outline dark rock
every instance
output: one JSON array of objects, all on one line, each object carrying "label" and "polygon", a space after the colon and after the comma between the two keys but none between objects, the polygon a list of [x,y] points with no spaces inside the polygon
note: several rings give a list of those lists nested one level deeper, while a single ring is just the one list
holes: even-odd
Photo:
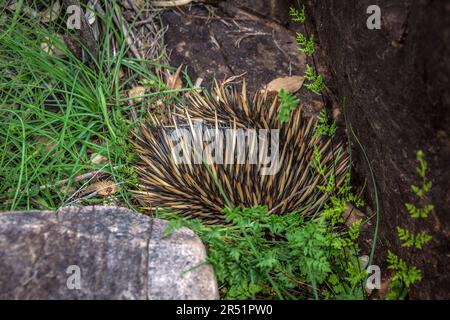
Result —
[{"label": "dark rock", "polygon": [[[380,239],[376,253],[377,263],[384,266],[386,249],[390,249],[397,253],[411,265],[415,265],[423,271],[423,279],[410,292],[410,298],[431,298],[448,299],[450,295],[450,275],[448,271],[449,229],[448,209],[450,205],[450,190],[449,186],[450,158],[449,124],[450,116],[450,4],[446,1],[400,1],[380,0],[375,3],[381,8],[382,23],[381,30],[369,30],[366,26],[366,8],[374,2],[357,0],[309,0],[307,4],[307,18],[319,44],[320,64],[330,69],[333,83],[327,83],[334,91],[341,104],[345,99],[348,119],[365,148],[373,167],[381,201]],[[415,170],[417,164],[415,156],[417,150],[423,150],[429,163],[433,189],[426,201],[433,203],[436,207],[427,220],[418,221],[410,218],[403,205],[408,202],[421,205],[410,190],[410,185],[420,183]],[[425,231],[433,235],[433,240],[419,253],[401,247],[395,229],[397,225],[415,232]],[[369,169],[358,146],[354,144],[356,169],[362,183],[366,177],[370,183]],[[371,206],[375,207],[374,190],[369,182],[367,193]],[[390,274],[386,271],[382,274],[386,277]]]},{"label": "dark rock", "polygon": [[[184,228],[174,231],[169,237],[162,237],[166,224],[161,220],[153,220],[143,215],[135,214],[126,209],[111,207],[88,207],[83,209],[75,207],[67,207],[55,212],[45,211],[0,213],[0,299],[218,299],[217,284],[211,267],[206,264],[194,268],[207,257],[202,243],[191,230]],[[80,289],[68,289],[75,270],[70,270],[70,266],[80,267]]]}]

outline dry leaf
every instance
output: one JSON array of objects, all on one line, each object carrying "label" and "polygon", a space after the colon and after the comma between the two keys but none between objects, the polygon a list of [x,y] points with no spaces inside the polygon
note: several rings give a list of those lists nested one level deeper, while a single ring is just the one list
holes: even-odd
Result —
[{"label": "dry leaf", "polygon": [[58,18],[61,12],[61,6],[59,2],[60,1],[55,1],[52,7],[50,8],[48,8],[39,15],[41,16],[40,18],[41,22],[46,23],[54,21]]},{"label": "dry leaf", "polygon": [[74,193],[76,191],[75,187],[72,187],[64,186],[60,188],[60,192],[65,195],[69,195]]},{"label": "dry leaf", "polygon": [[169,75],[167,79],[167,88],[170,90],[175,90],[182,89],[183,85],[182,81],[180,77],[181,69],[183,65],[180,65],[176,71],[173,75]]},{"label": "dry leaf", "polygon": [[102,155],[101,154],[93,153],[91,156],[91,160],[90,160],[92,164],[103,164],[108,162],[108,159]]},{"label": "dry leaf", "polygon": [[136,86],[129,91],[129,98],[135,98],[131,100],[130,99],[131,103],[144,101],[143,100],[143,98],[137,98],[135,97],[140,97],[146,93],[146,88],[142,86]]},{"label": "dry leaf", "polygon": [[298,91],[302,86],[304,81],[304,77],[302,76],[292,76],[290,77],[281,77],[273,80],[266,86],[265,90],[269,92],[280,92],[282,88],[283,89],[288,92],[290,93],[294,93]]},{"label": "dry leaf", "polygon": [[347,208],[342,214],[345,221],[345,224],[350,227],[351,226],[358,221],[363,219],[365,216],[362,212],[353,206],[352,204],[348,203],[347,206]]},{"label": "dry leaf", "polygon": [[197,78],[194,84],[194,87],[199,88],[200,88],[202,83],[204,79],[200,77],[198,78]]},{"label": "dry leaf", "polygon": [[[226,79],[225,78],[223,82],[221,82],[222,87],[223,86],[225,85],[233,82],[247,74],[247,72],[245,72],[243,73],[238,75],[232,76]],[[245,79],[242,80],[245,81]]]},{"label": "dry leaf", "polygon": [[64,41],[61,35],[57,35],[58,40],[53,40],[48,37],[45,38],[45,40],[40,46],[43,51],[52,56],[63,56],[66,54],[62,50],[55,46],[55,41],[60,41],[63,45],[64,43]]},{"label": "dry leaf", "polygon": [[95,2],[95,1],[90,0],[87,5],[87,8],[85,13],[85,17],[90,26],[91,25],[95,22],[96,18],[95,9],[94,10]]},{"label": "dry leaf", "polygon": [[117,187],[113,181],[109,180],[104,180],[106,181],[100,181],[89,186],[89,193],[95,192],[99,195],[104,196],[108,196],[114,194],[118,191]]},{"label": "dry leaf", "polygon": [[340,117],[341,113],[340,109],[338,108],[333,108],[332,115],[334,120],[336,120]]}]

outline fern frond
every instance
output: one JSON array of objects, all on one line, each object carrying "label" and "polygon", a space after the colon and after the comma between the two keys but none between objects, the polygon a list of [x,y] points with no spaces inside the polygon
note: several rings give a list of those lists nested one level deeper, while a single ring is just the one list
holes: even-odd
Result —
[{"label": "fern frond", "polygon": [[293,22],[297,22],[304,23],[306,19],[305,14],[305,7],[304,4],[300,10],[298,10],[294,7],[290,7],[290,15],[292,19]]}]

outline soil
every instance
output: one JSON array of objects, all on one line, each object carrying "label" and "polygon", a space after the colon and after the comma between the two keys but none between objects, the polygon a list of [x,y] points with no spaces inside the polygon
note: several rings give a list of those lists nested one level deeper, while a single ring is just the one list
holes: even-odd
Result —
[{"label": "soil", "polygon": [[188,73],[194,83],[198,77],[203,79],[202,86],[210,87],[214,79],[220,81],[237,76],[237,82],[245,78],[247,82],[249,90],[254,92],[274,79],[281,76],[296,75],[304,75],[306,57],[298,51],[294,33],[275,21],[262,15],[250,12],[233,5],[234,1],[230,1],[218,7],[206,6],[194,6],[165,11],[163,15],[163,23],[169,27],[165,37],[171,65],[178,66],[182,64],[188,67]]}]

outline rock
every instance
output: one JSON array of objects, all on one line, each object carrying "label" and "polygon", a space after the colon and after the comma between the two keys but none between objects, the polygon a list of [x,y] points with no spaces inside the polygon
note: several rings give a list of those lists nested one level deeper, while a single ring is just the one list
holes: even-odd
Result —
[{"label": "rock", "polygon": [[[450,37],[450,5],[445,1],[436,1],[380,0],[375,3],[381,8],[381,30],[369,30],[365,22],[370,16],[365,12],[372,2],[357,0],[337,1],[310,0],[305,2],[309,27],[318,44],[318,64],[329,67],[332,77],[326,81],[341,103],[345,101],[348,122],[352,125],[371,162],[378,187],[378,197],[381,202],[381,216],[379,230],[379,241],[374,260],[385,270],[385,254],[388,249],[396,252],[411,265],[415,265],[423,271],[423,280],[414,285],[410,292],[410,299],[448,299],[450,295],[450,276],[448,272],[448,248],[450,229],[448,210],[450,203],[450,190],[448,186],[450,167],[450,145],[447,140],[436,139],[437,132],[444,132],[446,137],[450,136]],[[429,176],[434,185],[427,200],[434,204],[435,209],[428,219],[421,221],[411,219],[405,210],[404,203],[417,203],[417,199],[410,190],[410,185],[420,183],[415,168],[417,164],[415,153],[422,149],[430,166]],[[402,248],[395,230],[396,225],[410,230],[425,231],[433,234],[433,241],[427,245],[427,249],[417,254]],[[353,151],[356,177],[359,181],[370,180],[370,171],[359,147],[355,144]],[[374,190],[369,182],[366,195],[371,208],[375,207]]]},{"label": "rock", "polygon": [[[127,209],[112,207],[67,207],[58,211],[6,212],[0,214],[0,299],[189,299],[218,299],[217,283],[211,266],[207,264],[198,265],[206,259],[205,248],[199,239],[191,230],[184,228],[176,230],[168,237],[162,237],[167,222],[134,213]],[[78,270],[80,277],[77,283]]]}]

